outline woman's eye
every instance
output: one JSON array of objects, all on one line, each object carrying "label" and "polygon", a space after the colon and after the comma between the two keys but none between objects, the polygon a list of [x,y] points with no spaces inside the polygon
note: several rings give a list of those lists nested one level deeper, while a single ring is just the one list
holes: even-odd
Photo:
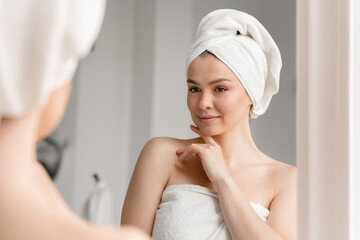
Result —
[{"label": "woman's eye", "polygon": [[189,87],[189,92],[199,92],[200,90],[200,89],[195,87],[191,87],[190,89]]},{"label": "woman's eye", "polygon": [[217,92],[224,92],[228,90],[227,88],[222,87],[218,87],[214,90]]}]

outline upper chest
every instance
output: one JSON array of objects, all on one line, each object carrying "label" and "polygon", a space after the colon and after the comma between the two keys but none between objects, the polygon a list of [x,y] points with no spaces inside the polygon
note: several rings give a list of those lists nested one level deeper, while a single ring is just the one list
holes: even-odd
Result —
[{"label": "upper chest", "polygon": [[[275,171],[273,166],[261,165],[255,165],[246,167],[229,169],[229,173],[236,184],[244,194],[248,200],[259,204],[268,208],[276,194],[278,187]],[[190,158],[181,163],[177,162],[167,184],[167,185],[184,184],[191,184],[203,186],[211,189],[216,192],[218,192],[214,184],[209,181],[200,161],[194,158]]]}]

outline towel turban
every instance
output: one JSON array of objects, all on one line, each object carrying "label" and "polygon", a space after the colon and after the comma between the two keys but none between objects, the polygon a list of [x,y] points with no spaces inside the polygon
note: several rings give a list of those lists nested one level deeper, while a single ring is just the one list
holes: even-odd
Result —
[{"label": "towel turban", "polygon": [[79,60],[89,52],[99,32],[105,9],[105,0],[15,0],[0,0],[0,122],[3,117],[18,117],[30,110],[45,106],[51,93],[72,78]]},{"label": "towel turban", "polygon": [[248,14],[240,11],[228,9],[220,9],[212,12],[205,16],[200,23],[197,30],[195,43],[192,45],[186,60],[186,71],[194,59],[207,50],[214,55],[231,69],[240,81],[247,92],[253,104],[250,110],[250,118],[256,118],[265,113],[269,105],[272,96],[278,92],[280,72],[282,66],[282,62],[280,52],[276,44],[270,35],[257,19]]}]

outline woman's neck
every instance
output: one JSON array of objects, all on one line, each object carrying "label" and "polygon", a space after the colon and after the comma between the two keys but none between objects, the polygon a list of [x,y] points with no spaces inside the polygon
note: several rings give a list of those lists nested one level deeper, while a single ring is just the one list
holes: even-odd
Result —
[{"label": "woman's neck", "polygon": [[32,111],[25,115],[17,118],[3,119],[0,124],[0,163],[4,170],[6,165],[7,166],[11,164],[17,164],[26,161],[36,161],[36,150],[37,134],[39,119],[39,111]]},{"label": "woman's neck", "polygon": [[251,135],[250,126],[248,121],[244,123],[239,124],[230,130],[222,134],[213,137],[214,140],[221,146],[225,160],[229,166],[234,163],[247,165],[245,164],[253,163],[257,162],[261,160],[260,158],[263,154],[257,147]]}]

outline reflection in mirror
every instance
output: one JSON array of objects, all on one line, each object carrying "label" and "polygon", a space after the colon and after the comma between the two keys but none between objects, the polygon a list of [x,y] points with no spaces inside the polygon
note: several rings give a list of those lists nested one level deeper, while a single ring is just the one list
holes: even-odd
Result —
[{"label": "reflection in mirror", "polygon": [[[189,88],[194,97],[203,86],[203,79],[197,75],[202,65],[213,66],[205,72],[224,67],[212,55],[199,57],[205,62],[200,61],[191,74],[191,78],[194,82],[187,83],[185,59],[194,40],[196,29],[201,19],[208,13],[216,9],[225,8],[237,9],[250,14],[258,19],[271,35],[280,50],[283,64],[280,80],[279,91],[273,98],[265,114],[250,121],[251,136],[259,151],[278,161],[279,166],[295,165],[295,0],[287,1],[246,0],[242,1],[189,0],[185,1],[145,0],[108,1],[104,23],[94,52],[81,63],[76,79],[71,106],[74,110],[69,112],[66,117],[71,118],[73,141],[65,152],[65,157],[55,182],[71,207],[80,214],[86,199],[94,185],[92,174],[97,171],[107,183],[114,197],[115,218],[119,221],[127,188],[138,157],[145,144],[153,137],[169,136],[178,139],[195,139],[200,142],[203,138],[189,128],[189,124],[196,124],[200,129],[200,134],[207,134],[192,117],[198,112],[187,108],[194,99],[187,98]],[[236,186],[245,181],[253,183],[240,187],[244,192],[238,195],[249,200],[251,206],[265,213],[272,208],[270,195],[268,182],[264,181],[263,172],[249,170],[236,174]],[[201,187],[191,185],[183,186],[209,195],[220,194],[219,190],[209,177],[199,161],[186,159],[182,163],[168,159],[166,160],[176,162],[176,181],[166,183],[167,185],[183,183],[200,185]],[[184,147],[192,141],[175,141],[163,151],[171,149],[176,161],[175,151]],[[147,146],[159,144],[165,147],[168,142],[161,143],[162,138],[150,142]],[[163,191],[152,188],[144,191],[155,190],[159,202]],[[223,84],[234,84],[226,88],[243,86],[230,81]],[[146,223],[141,223],[148,232],[153,228]],[[235,79],[231,70],[226,77],[231,80]],[[201,112],[209,115],[220,113],[214,112]],[[166,188],[168,193],[177,187]],[[162,165],[154,165],[158,171]],[[229,205],[232,199],[224,199]]]}]

